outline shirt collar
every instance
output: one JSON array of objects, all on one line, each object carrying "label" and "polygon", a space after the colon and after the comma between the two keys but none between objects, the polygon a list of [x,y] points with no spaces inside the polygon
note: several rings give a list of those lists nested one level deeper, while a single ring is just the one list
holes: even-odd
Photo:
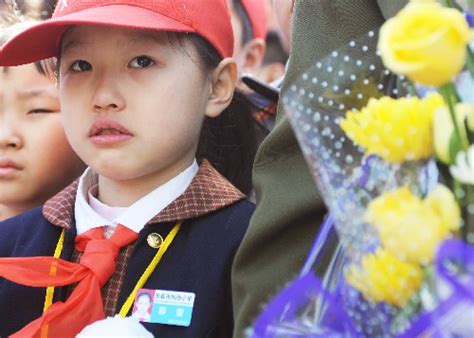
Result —
[{"label": "shirt collar", "polygon": [[[210,213],[225,207],[245,198],[245,195],[236,188],[225,178],[219,173],[212,166],[207,160],[203,160],[197,173],[186,191],[159,213],[152,218],[148,223],[158,223],[171,222],[179,220],[183,221],[203,216]],[[75,202],[79,182],[79,178],[67,187],[47,201],[43,207],[43,215],[53,225],[68,229],[70,228],[74,214]]]},{"label": "shirt collar", "polygon": [[[125,208],[113,208],[103,204],[96,199],[92,206],[89,200],[89,195],[97,186],[98,176],[88,168],[80,178],[79,181],[75,204],[75,211],[77,234],[80,235],[95,227],[108,225],[114,227],[119,224],[121,224],[138,233],[154,216],[158,214],[177,198],[184,193],[192,181],[199,168],[195,160],[192,165],[176,176],[137,201],[130,206]],[[118,215],[116,217],[112,216],[114,212]],[[111,220],[108,216],[114,217]]]}]

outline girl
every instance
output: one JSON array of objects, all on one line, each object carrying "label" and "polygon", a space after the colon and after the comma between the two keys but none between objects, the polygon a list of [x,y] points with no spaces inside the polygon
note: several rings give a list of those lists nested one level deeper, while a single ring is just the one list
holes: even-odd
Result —
[{"label": "girl", "polygon": [[[43,203],[78,177],[84,169],[84,165],[71,148],[66,138],[61,120],[61,112],[58,94],[53,73],[55,68],[53,60],[49,60],[16,67],[0,67],[0,221],[12,217]],[[3,27],[0,37],[0,44],[11,36],[16,31],[34,23],[30,21],[21,21],[18,17],[4,13],[0,18],[0,27]],[[56,163],[63,163],[59,167]]]},{"label": "girl", "polygon": [[[74,336],[87,325],[114,313],[129,317],[137,294],[145,290],[154,295],[151,316],[143,325],[157,337],[231,337],[233,328],[230,268],[234,254],[244,234],[254,206],[205,159],[197,163],[195,158],[208,154],[224,168],[240,169],[235,164],[227,165],[226,156],[240,153],[241,148],[207,153],[208,146],[219,142],[212,130],[221,118],[226,125],[217,130],[229,145],[240,144],[231,138],[246,136],[238,130],[226,108],[231,106],[236,79],[236,66],[232,58],[232,30],[225,0],[126,1],[102,0],[98,1],[64,0],[58,3],[52,19],[23,32],[9,41],[1,51],[0,60],[3,65],[18,64],[55,56],[59,57],[59,88],[66,134],[73,148],[89,167],[79,180],[48,201],[44,206],[0,224],[0,273],[5,279],[0,281],[0,336]],[[229,170],[228,177],[238,178]],[[245,156],[235,156],[239,162]]]}]

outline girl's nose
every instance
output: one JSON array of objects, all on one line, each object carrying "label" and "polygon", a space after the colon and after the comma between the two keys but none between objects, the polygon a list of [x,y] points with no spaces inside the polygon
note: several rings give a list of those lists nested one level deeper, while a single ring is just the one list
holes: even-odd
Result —
[{"label": "girl's nose", "polygon": [[107,77],[108,78],[103,78],[101,82],[97,85],[94,92],[93,101],[93,110],[96,112],[114,112],[123,110],[125,107],[125,100],[119,90],[116,86],[113,78]]},{"label": "girl's nose", "polygon": [[[0,148],[5,149],[9,148],[14,149],[20,149],[23,145],[23,141],[21,136],[19,132],[19,129],[12,125],[12,124],[5,121],[0,121]],[[37,131],[40,132],[42,131]]]}]

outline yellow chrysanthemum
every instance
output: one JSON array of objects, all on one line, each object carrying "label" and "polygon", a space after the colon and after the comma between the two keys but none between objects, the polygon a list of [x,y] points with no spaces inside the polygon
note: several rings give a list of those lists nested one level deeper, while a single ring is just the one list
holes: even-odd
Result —
[{"label": "yellow chrysanthemum", "polygon": [[387,251],[379,248],[374,254],[366,255],[362,260],[361,267],[354,265],[350,266],[345,275],[347,282],[361,292],[366,299],[376,302],[385,302],[396,306],[401,307],[407,302],[420,287],[422,280],[422,270],[418,265],[402,261]]},{"label": "yellow chrysanthemum", "polygon": [[438,246],[445,239],[450,236],[451,231],[458,229],[461,223],[460,209],[451,191],[443,185],[437,185],[427,198],[422,200],[415,196],[406,186],[383,195],[372,201],[369,205],[365,216],[367,221],[377,228],[383,246],[399,258],[413,263],[426,264],[431,262]]},{"label": "yellow chrysanthemum", "polygon": [[341,123],[342,130],[357,144],[365,148],[367,155],[375,154],[389,162],[398,163],[410,160],[424,159],[433,155],[433,140],[432,127],[434,111],[445,106],[443,100],[439,94],[432,94],[423,99],[414,97],[395,99],[388,97],[383,97],[379,99],[371,99],[366,107],[359,111],[348,112],[345,118]]}]

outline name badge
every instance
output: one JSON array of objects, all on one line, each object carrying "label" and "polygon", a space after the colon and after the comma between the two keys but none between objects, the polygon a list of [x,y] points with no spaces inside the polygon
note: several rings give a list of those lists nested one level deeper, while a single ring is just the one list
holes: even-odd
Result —
[{"label": "name badge", "polygon": [[139,289],[136,296],[132,313],[132,317],[139,319],[142,322],[188,327],[191,323],[193,309],[195,297],[195,293],[176,291],[143,289]]}]

